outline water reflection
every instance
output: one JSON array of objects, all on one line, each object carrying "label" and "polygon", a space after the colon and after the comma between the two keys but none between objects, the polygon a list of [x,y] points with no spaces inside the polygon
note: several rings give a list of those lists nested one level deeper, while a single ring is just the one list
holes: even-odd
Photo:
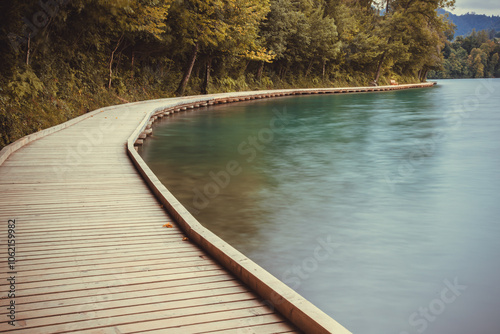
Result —
[{"label": "water reflection", "polygon": [[[203,224],[285,282],[355,333],[498,333],[500,322],[495,313],[500,307],[499,268],[496,256],[500,253],[498,224],[500,179],[497,172],[500,165],[500,93],[487,95],[484,89],[475,109],[462,119],[459,126],[446,117],[447,113],[462,107],[467,96],[473,96],[481,80],[442,81],[436,88],[373,94],[290,97],[227,105],[178,115],[164,120],[155,129],[155,138],[146,142],[142,155],[161,180]],[[242,170],[204,206],[195,204],[196,190],[203,192],[206,185],[215,182],[210,173],[226,172],[229,161],[235,161]],[[420,308],[439,307],[439,293],[446,287],[445,280],[453,281],[455,277],[468,288],[442,311],[425,318]],[[286,124],[262,142],[258,137],[276,115],[273,110],[286,114]],[[319,246],[323,249],[321,261],[314,257]],[[254,148],[255,156],[240,148],[243,142],[246,149]],[[500,81],[496,79],[494,89],[500,92]],[[257,145],[251,146],[251,138],[257,138]]]}]

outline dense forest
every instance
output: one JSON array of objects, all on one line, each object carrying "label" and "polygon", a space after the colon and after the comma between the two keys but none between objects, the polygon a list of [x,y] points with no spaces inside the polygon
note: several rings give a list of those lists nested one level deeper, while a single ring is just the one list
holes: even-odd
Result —
[{"label": "dense forest", "polygon": [[387,0],[380,2],[368,0],[13,0],[2,2],[0,10],[0,47],[2,58],[0,65],[0,148],[26,134],[40,130],[105,105],[162,97],[251,89],[386,84],[393,78],[401,83],[424,81],[429,70],[440,68],[443,57],[441,50],[453,35],[452,26],[436,9],[452,7],[455,0]]},{"label": "dense forest", "polygon": [[442,70],[434,70],[429,73],[429,78],[491,78],[493,77],[500,78],[500,39],[495,37],[495,32],[482,30],[477,33],[474,29],[471,34],[465,37],[461,36],[456,37],[453,42],[447,40],[442,51],[444,59]]}]

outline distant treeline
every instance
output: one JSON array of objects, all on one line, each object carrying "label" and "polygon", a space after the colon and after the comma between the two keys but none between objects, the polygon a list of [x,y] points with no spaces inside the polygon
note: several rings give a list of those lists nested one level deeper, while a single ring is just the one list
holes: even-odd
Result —
[{"label": "distant treeline", "polygon": [[20,137],[61,122],[104,105],[169,96],[253,89],[276,88],[385,84],[394,79],[401,83],[423,81],[430,70],[439,68],[443,57],[440,51],[453,34],[450,24],[435,10],[452,6],[455,0],[387,0],[381,3],[369,0],[27,0],[2,1],[0,7],[0,48],[2,59],[0,66],[0,148]]},{"label": "distant treeline", "polygon": [[446,41],[445,45],[442,52],[444,57],[443,70],[433,71],[429,73],[429,78],[491,78],[493,77],[500,78],[500,38],[495,38],[491,31],[484,30],[477,32],[474,29],[471,34],[465,37],[459,36],[452,42]]}]

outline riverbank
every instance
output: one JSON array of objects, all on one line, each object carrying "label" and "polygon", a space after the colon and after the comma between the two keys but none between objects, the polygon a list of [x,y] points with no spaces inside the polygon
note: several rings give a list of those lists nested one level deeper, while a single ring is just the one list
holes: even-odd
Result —
[{"label": "riverbank", "polygon": [[420,88],[427,88],[436,85],[436,82],[425,82],[427,83],[381,86],[355,87],[331,88],[320,88],[273,90],[254,91],[209,95],[199,95],[190,97],[196,99],[187,103],[180,103],[168,108],[156,111],[134,139],[133,144],[136,146],[142,145],[145,139],[152,134],[152,126],[155,121],[160,118],[171,115],[177,112],[219,104],[223,104],[258,99],[296,95],[325,94],[365,93],[372,92],[378,92],[391,91]]},{"label": "riverbank", "polygon": [[[0,150],[7,145],[23,137],[60,124],[100,108],[126,103],[130,103],[148,100],[173,97],[173,95],[159,90],[141,89],[137,88],[126,92],[117,93],[103,89],[93,93],[82,90],[69,94],[64,98],[54,98],[51,93],[47,96],[40,94],[28,96],[21,102],[9,102],[8,98],[0,97]],[[265,90],[270,89],[265,84],[253,87],[235,81],[228,86],[221,86],[213,93],[221,93],[228,90],[234,90],[238,91],[250,88]],[[273,84],[274,89],[294,90],[285,83]],[[311,89],[321,91],[331,88],[316,87]],[[356,87],[345,86],[337,89],[356,89]],[[192,95],[195,91],[187,91]]]}]

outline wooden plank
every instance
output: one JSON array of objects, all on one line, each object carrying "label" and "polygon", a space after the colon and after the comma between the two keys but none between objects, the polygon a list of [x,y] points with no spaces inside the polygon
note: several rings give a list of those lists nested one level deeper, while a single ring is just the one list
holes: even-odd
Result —
[{"label": "wooden plank", "polygon": [[94,298],[93,302],[99,301],[100,299],[107,300],[109,295],[120,293],[138,292],[161,289],[174,288],[190,290],[198,287],[202,288],[202,284],[216,282],[225,282],[224,286],[242,285],[233,279],[235,278],[220,269],[213,271],[196,274],[188,273],[181,275],[179,279],[135,278],[130,278],[109,282],[100,282],[92,285],[80,284],[70,285],[66,286],[62,289],[57,287],[51,287],[40,289],[34,289],[28,290],[15,299],[21,304],[26,304],[51,301],[64,303],[70,300],[86,297]]},{"label": "wooden plank", "polygon": [[[63,212],[67,213],[68,211],[75,212],[83,211],[87,212],[89,209],[114,210],[120,211],[120,209],[123,209],[124,203],[117,201],[88,202],[78,203],[65,203],[43,204],[27,204],[23,207],[19,202],[7,201],[3,204],[9,207],[0,210],[0,215],[19,210],[28,213],[56,213]],[[149,209],[154,210],[158,208],[157,204],[151,201],[143,201],[139,199],[138,201],[131,201],[126,203],[129,210],[137,210],[141,209],[144,212]]]},{"label": "wooden plank", "polygon": [[[100,276],[95,276],[83,274],[78,277],[65,277],[61,275],[45,275],[36,281],[30,282],[20,282],[16,284],[20,292],[26,289],[61,286],[74,284],[78,284],[80,282],[85,282],[85,284],[90,284],[103,281],[113,281],[128,277],[135,278],[148,277],[155,276],[159,277],[164,276],[169,276],[176,277],[179,275],[189,273],[198,273],[204,271],[210,271],[218,269],[219,265],[210,264],[205,261],[197,261],[193,263],[188,263],[183,266],[174,266],[173,268],[163,269],[154,269],[150,270],[146,267],[142,267],[136,270],[127,268],[122,270],[108,271],[107,274]],[[1,285],[6,286],[6,284]]]},{"label": "wooden plank", "polygon": [[[94,212],[90,210],[80,210],[77,212],[72,212],[71,216],[77,219],[105,217],[103,218],[112,217],[116,217],[123,220],[123,224],[127,224],[127,217],[133,215],[136,217],[142,217],[142,219],[147,219],[144,215],[144,211],[139,208],[132,208],[134,209],[124,208],[120,211],[118,207],[113,210],[108,209],[108,210],[101,212]],[[68,218],[67,212],[61,211],[57,212],[40,212],[32,211],[31,213],[27,214],[22,213],[14,215],[15,213],[7,210],[0,214],[8,219],[22,217],[19,219],[24,219],[32,221],[37,221],[36,217],[41,219],[47,216],[49,220],[56,221],[60,221],[66,223],[72,223],[72,219]],[[161,216],[165,217],[167,213],[161,212],[150,212],[147,216],[161,217]]]},{"label": "wooden plank", "polygon": [[97,253],[95,251],[79,252],[70,251],[59,256],[56,254],[50,253],[46,255],[33,253],[32,256],[22,256],[16,261],[19,261],[19,270],[22,270],[23,266],[32,266],[36,264],[43,267],[52,266],[57,267],[70,266],[73,264],[84,265],[88,262],[92,263],[111,262],[114,260],[117,262],[122,261],[122,259],[139,257],[144,254],[144,256],[151,256],[152,259],[159,257],[177,256],[181,258],[193,254],[197,254],[200,256],[204,256],[200,251],[184,244],[178,244],[176,248],[153,247],[146,250],[144,248],[122,251],[111,251],[103,250]]},{"label": "wooden plank", "polygon": [[[137,187],[132,186],[126,187],[110,187],[102,188],[98,187],[74,188],[64,187],[62,190],[60,186],[52,190],[46,187],[42,189],[37,189],[33,187],[30,189],[24,189],[15,187],[11,187],[8,189],[9,193],[0,193],[0,199],[14,198],[21,198],[24,200],[44,200],[41,196],[46,195],[51,197],[49,198],[66,198],[70,200],[74,198],[77,199],[90,199],[107,198],[104,196],[113,196],[118,199],[123,198],[130,198],[130,194],[124,193],[124,190],[133,190],[135,195],[144,198],[155,198],[148,190],[144,188],[143,184],[141,184]],[[78,191],[78,193],[73,193],[73,191]]]},{"label": "wooden plank", "polygon": [[[105,228],[101,231],[94,229],[87,231],[78,230],[78,232],[62,233],[53,233],[48,235],[43,235],[44,231],[41,228],[39,234],[32,230],[25,232],[16,232],[17,239],[15,243],[18,245],[44,243],[57,242],[60,244],[64,244],[68,242],[68,238],[70,238],[72,243],[79,240],[87,241],[116,239],[129,237],[132,238],[141,238],[150,237],[152,238],[163,235],[182,234],[181,230],[170,228],[165,228],[161,227],[163,222],[159,222],[156,228],[143,229],[137,228],[130,228],[125,230],[119,225],[114,229]],[[6,241],[7,237],[1,237],[0,241]],[[172,221],[171,226],[176,225]]]},{"label": "wooden plank", "polygon": [[97,268],[101,265],[109,265],[131,261],[135,261],[146,264],[150,261],[177,259],[185,259],[199,257],[205,258],[204,253],[200,250],[194,250],[188,247],[184,252],[174,253],[165,252],[162,248],[154,250],[150,250],[146,252],[128,253],[124,254],[118,253],[109,254],[108,257],[96,255],[92,256],[80,256],[76,260],[74,256],[63,258],[39,259],[22,260],[18,261],[18,267],[17,272],[21,272],[25,275],[29,275],[33,272],[39,270],[50,270],[51,273],[61,269],[77,267],[81,269],[88,265],[91,268]]},{"label": "wooden plank", "polygon": [[49,267],[53,269],[77,266],[107,264],[127,261],[130,260],[137,260],[137,261],[175,258],[182,258],[192,256],[198,256],[202,257],[206,256],[201,250],[190,247],[183,248],[178,247],[176,252],[170,252],[162,248],[156,248],[144,250],[142,249],[134,251],[106,253],[95,253],[91,255],[84,255],[80,254],[77,258],[73,255],[46,258],[33,256],[23,259],[18,260],[19,271],[24,270],[28,271],[41,269]]},{"label": "wooden plank", "polygon": [[[103,254],[104,257],[107,254],[115,254],[119,252],[122,253],[127,251],[132,252],[140,252],[145,249],[143,242],[131,245],[124,245],[110,246],[108,245],[96,247],[74,249],[73,247],[66,250],[55,252],[51,250],[45,250],[41,251],[37,250],[33,252],[23,252],[15,255],[17,260],[22,260],[27,258],[32,259],[39,259],[43,258],[47,259],[52,258],[63,258],[66,256],[79,258],[80,256],[91,255],[96,255]],[[188,249],[194,246],[186,241],[180,241],[178,242],[161,243],[150,245],[148,245],[147,249],[162,249],[166,252],[175,252],[176,249],[181,249],[184,247]]]},{"label": "wooden plank", "polygon": [[[43,298],[43,295],[22,297],[18,299],[19,303],[22,307],[23,312],[52,308],[74,306],[104,302],[117,301],[123,301],[120,306],[131,305],[126,300],[134,298],[163,295],[168,296],[168,300],[183,299],[186,293],[197,292],[208,290],[213,294],[221,294],[211,290],[218,289],[223,289],[233,287],[242,288],[240,283],[221,274],[220,276],[214,276],[195,278],[186,281],[181,285],[175,284],[171,285],[167,282],[146,283],[134,286],[127,286],[119,288],[111,287],[101,291],[101,293],[97,293],[98,291],[87,290],[83,291],[76,291],[65,294],[50,294],[48,298]],[[5,309],[0,314],[6,314],[9,312]]]},{"label": "wooden plank", "polygon": [[100,265],[84,264],[77,263],[73,266],[54,268],[52,266],[39,269],[35,269],[28,267],[30,269],[24,270],[27,267],[23,264],[18,264],[17,274],[22,277],[22,283],[38,282],[42,280],[51,280],[75,278],[81,278],[100,275],[106,275],[126,272],[130,273],[135,272],[150,271],[154,274],[153,270],[172,268],[178,269],[187,266],[214,264],[216,263],[208,258],[203,258],[198,255],[192,255],[190,256],[179,256],[172,258],[149,259],[140,261],[136,259],[130,259],[129,261],[105,263]]},{"label": "wooden plank", "polygon": [[165,245],[169,243],[176,242],[182,242],[183,235],[179,233],[180,234],[169,236],[168,240],[166,237],[159,237],[154,239],[144,240],[139,239],[135,238],[131,239],[123,240],[99,242],[91,243],[93,242],[82,242],[73,244],[69,244],[61,245],[57,243],[50,243],[42,245],[27,245],[20,249],[20,255],[24,252],[33,251],[47,251],[54,252],[64,250],[71,249],[75,251],[79,251],[88,248],[97,248],[117,246],[121,245],[125,240],[127,243],[127,245],[149,245],[147,246],[156,245]]},{"label": "wooden plank", "polygon": [[263,334],[270,334],[290,332],[294,332],[294,327],[283,322],[276,318],[275,314],[255,314],[250,316],[211,322],[207,322],[196,324],[183,326],[176,328],[164,328],[142,332],[140,333],[157,334],[165,333],[180,334],[217,333],[231,333],[244,334],[248,333]]},{"label": "wooden plank", "polygon": [[[103,311],[95,311],[72,314],[63,317],[57,316],[21,320],[28,329],[18,329],[16,333],[29,333],[34,329],[40,331],[37,333],[47,333],[70,332],[80,329],[90,329],[108,326],[119,326],[121,333],[126,332],[118,325],[139,323],[145,326],[156,321],[173,323],[173,328],[200,318],[216,317],[216,319],[225,319],[237,316],[253,314],[252,312],[265,312],[268,308],[257,305],[261,304],[246,293],[221,297],[217,296],[185,300],[172,303],[148,304],[137,306],[117,308]],[[4,332],[10,332],[4,325]]]},{"label": "wooden plank", "polygon": [[[52,222],[60,222],[64,224],[79,225],[81,221],[85,221],[86,218],[90,221],[94,221],[100,217],[106,220],[121,221],[123,225],[130,225],[137,226],[137,220],[144,222],[154,218],[163,218],[167,217],[166,213],[157,211],[149,213],[145,218],[144,212],[139,210],[129,210],[125,209],[120,211],[107,211],[98,213],[90,212],[85,212],[72,213],[70,218],[63,213],[39,214],[41,213],[21,214],[17,212],[5,212],[0,216],[4,219],[15,219],[23,224],[23,222],[28,222],[36,226],[37,223]],[[131,221],[128,220],[129,217]]]},{"label": "wooden plank", "polygon": [[120,308],[122,312],[136,312],[132,308],[145,305],[161,304],[161,308],[167,308],[171,305],[185,301],[190,301],[192,305],[199,305],[205,298],[218,297],[223,300],[227,297],[231,299],[237,294],[240,300],[252,296],[247,289],[241,286],[226,287],[224,286],[219,288],[213,289],[197,290],[188,292],[166,293],[160,290],[153,295],[146,292],[148,291],[139,291],[134,294],[128,293],[125,299],[111,300],[101,300],[97,303],[93,295],[90,297],[87,303],[80,302],[79,304],[50,307],[46,304],[40,304],[41,308],[34,310],[26,310],[22,305],[18,306],[24,319],[31,319],[66,315],[71,316],[74,314],[85,312],[105,311],[114,312],[114,309]]},{"label": "wooden plank", "polygon": [[[59,253],[63,254],[66,251],[71,252],[75,255],[77,255],[81,252],[92,251],[92,249],[101,250],[111,247],[120,245],[124,243],[131,245],[138,246],[142,245],[144,248],[163,247],[170,243],[183,243],[184,235],[177,231],[176,234],[169,235],[164,237],[160,237],[152,240],[136,240],[138,239],[117,240],[112,242],[108,241],[99,242],[92,243],[91,241],[72,244],[71,243],[60,245],[57,243],[38,244],[31,246],[32,245],[27,245],[20,247],[18,252],[20,256],[27,255],[25,256],[30,256],[36,252],[45,252],[42,254]],[[145,245],[150,245],[150,247],[145,247]]]},{"label": "wooden plank", "polygon": [[17,273],[22,276],[22,285],[45,281],[53,281],[47,284],[57,285],[61,279],[70,282],[74,279],[89,281],[93,281],[96,276],[105,280],[107,275],[113,275],[127,273],[142,273],[147,272],[154,276],[158,270],[163,274],[167,275],[171,273],[186,272],[191,270],[198,269],[203,266],[206,270],[217,268],[216,262],[208,258],[202,258],[196,256],[194,257],[185,257],[174,259],[165,259],[153,261],[137,262],[125,262],[105,265],[105,267],[99,266],[94,267],[90,266],[82,268],[76,266],[76,270],[68,270],[66,267],[59,270],[50,269],[44,269],[32,272],[18,271]]},{"label": "wooden plank", "polygon": [[[102,221],[104,223],[97,225],[93,224],[85,225],[75,224],[77,225],[69,225],[59,228],[55,224],[45,227],[39,227],[35,229],[28,226],[23,226],[23,229],[16,230],[16,235],[22,240],[28,240],[31,238],[39,238],[56,239],[70,237],[76,235],[91,237],[94,235],[115,235],[119,234],[140,232],[149,233],[156,233],[165,228],[162,225],[169,224],[176,225],[171,221],[161,218],[148,219],[148,225],[144,227],[138,227],[132,224],[126,225],[122,224],[119,219]],[[141,224],[142,220],[139,219],[135,220],[136,224]],[[3,235],[1,240],[5,241],[7,237]],[[82,220],[81,223],[85,224],[86,222]]]},{"label": "wooden plank", "polygon": [[41,190],[46,190],[73,191],[89,189],[94,190],[100,187],[103,189],[128,189],[127,185],[130,187],[142,186],[142,190],[147,190],[144,186],[144,181],[135,179],[129,180],[128,178],[126,184],[122,180],[110,180],[96,182],[93,180],[87,180],[87,182],[81,181],[76,181],[69,183],[54,182],[54,180],[42,184],[36,183],[14,184],[16,185],[11,186],[0,184],[0,190],[2,193],[9,192],[15,193],[20,191]]},{"label": "wooden plank", "polygon": [[47,213],[65,211],[63,212],[72,211],[94,209],[94,210],[103,209],[114,209],[118,210],[126,205],[128,208],[133,209],[154,210],[158,208],[158,206],[155,202],[138,199],[137,201],[113,201],[101,201],[81,202],[45,203],[27,203],[24,207],[17,201],[7,201],[3,204],[9,207],[3,210],[0,209],[0,215],[18,210],[29,213],[37,212]]},{"label": "wooden plank", "polygon": [[[259,316],[263,316],[273,312],[266,306],[258,306],[249,308],[248,304],[241,305],[222,304],[215,305],[204,314],[200,313],[191,315],[192,313],[201,311],[203,308],[198,311],[196,307],[191,308],[188,312],[177,312],[166,321],[162,319],[124,325],[119,325],[118,328],[121,333],[131,333],[139,331],[144,331],[159,330],[170,333],[190,333],[189,330],[183,331],[190,326],[197,325],[199,331],[212,322],[222,323],[222,321],[232,319]],[[176,319],[172,317],[177,316]]]},{"label": "wooden plank", "polygon": [[[272,322],[276,321],[275,317],[271,317],[266,315],[266,316],[255,317],[240,319],[234,319],[237,321],[241,321],[245,327],[234,327],[226,330],[218,329],[209,331],[205,331],[205,327],[201,331],[197,331],[194,333],[207,333],[232,334],[236,333],[241,334],[270,334],[293,333],[300,333],[297,329],[285,322]],[[266,323],[264,322],[269,321]]]}]

